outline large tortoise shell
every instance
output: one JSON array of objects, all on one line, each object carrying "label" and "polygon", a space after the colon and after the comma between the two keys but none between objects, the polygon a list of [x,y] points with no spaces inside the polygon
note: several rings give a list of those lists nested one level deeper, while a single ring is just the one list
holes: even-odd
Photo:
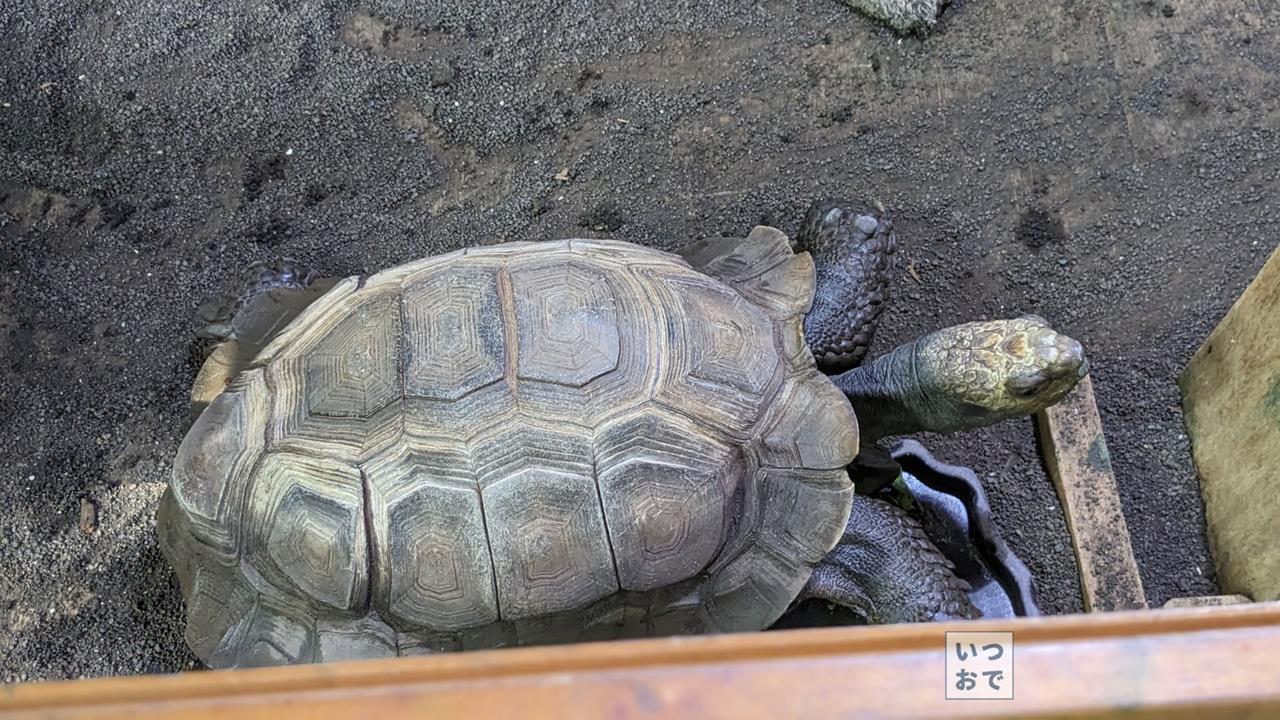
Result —
[{"label": "large tortoise shell", "polygon": [[747,240],[707,240],[679,256],[620,242],[588,240],[508,244],[455,252],[339,283],[292,322],[202,414],[182,444],[159,517],[160,543],[177,571],[188,605],[187,641],[201,659],[214,666],[254,665],[652,634],[762,629],[783,611],[843,530],[852,487],[843,468],[857,451],[857,426],[846,398],[816,369],[800,329],[813,292],[813,266],[808,254],[793,255],[780,231],[758,227]]}]

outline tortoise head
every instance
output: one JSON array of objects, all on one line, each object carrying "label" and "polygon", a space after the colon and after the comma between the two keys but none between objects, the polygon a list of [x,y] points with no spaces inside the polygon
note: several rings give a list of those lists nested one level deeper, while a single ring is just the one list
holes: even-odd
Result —
[{"label": "tortoise head", "polygon": [[938,405],[949,406],[953,415],[968,419],[961,424],[970,427],[989,424],[1003,419],[1031,414],[1059,402],[1089,370],[1081,343],[1052,329],[1042,317],[1027,315],[1018,318],[967,323],[941,330],[922,339],[917,361],[933,380],[929,394]]}]

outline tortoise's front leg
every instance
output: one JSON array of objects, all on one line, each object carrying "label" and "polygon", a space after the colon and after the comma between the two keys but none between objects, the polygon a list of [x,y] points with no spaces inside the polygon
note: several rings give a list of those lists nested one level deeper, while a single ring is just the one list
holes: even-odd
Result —
[{"label": "tortoise's front leg", "polygon": [[872,212],[843,201],[819,200],[811,206],[793,243],[795,251],[808,251],[813,257],[816,275],[815,295],[812,306],[805,319],[805,337],[820,370],[829,374],[842,372],[858,365],[868,350],[882,310],[888,300],[896,241],[892,223]]},{"label": "tortoise's front leg", "polygon": [[954,574],[954,566],[932,543],[917,522],[897,507],[887,502],[855,494],[849,521],[840,542],[816,567],[798,599],[819,598],[844,607],[873,624],[932,621],[977,617],[979,612],[968,599],[969,584]]}]

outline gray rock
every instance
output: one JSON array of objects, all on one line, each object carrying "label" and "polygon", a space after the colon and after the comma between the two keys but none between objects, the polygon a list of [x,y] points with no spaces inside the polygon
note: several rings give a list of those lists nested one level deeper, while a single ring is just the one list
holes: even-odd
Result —
[{"label": "gray rock", "polygon": [[904,33],[931,29],[934,25],[944,0],[845,0],[846,4],[864,13],[885,23],[897,32]]}]

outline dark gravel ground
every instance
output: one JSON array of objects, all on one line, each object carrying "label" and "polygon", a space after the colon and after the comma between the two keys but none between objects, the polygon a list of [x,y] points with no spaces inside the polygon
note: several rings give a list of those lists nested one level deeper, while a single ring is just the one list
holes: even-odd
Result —
[{"label": "dark gravel ground", "polygon": [[[956,0],[929,39],[899,39],[832,0],[742,3],[537,1],[164,3],[153,0],[5,1],[0,14],[0,392],[0,681],[168,671],[190,666],[174,578],[155,547],[153,513],[180,436],[198,353],[192,337],[194,308],[255,260],[290,255],[329,273],[354,274],[473,243],[593,235],[671,247],[708,234],[743,233],[762,221],[793,232],[809,200],[827,192],[876,198],[897,216],[903,262],[878,349],[952,322],[1036,311],[1086,343],[1134,544],[1151,600],[1215,591],[1198,490],[1179,410],[1175,376],[1280,238],[1280,6],[1268,0],[1126,0],[1030,3],[1013,0]],[[951,438],[925,438],[940,458],[976,468],[1011,544],[1037,575],[1042,606],[1052,613],[1079,610],[1079,593],[1060,507],[1040,465],[1029,420]],[[82,499],[97,511],[96,531],[80,531]]]}]

